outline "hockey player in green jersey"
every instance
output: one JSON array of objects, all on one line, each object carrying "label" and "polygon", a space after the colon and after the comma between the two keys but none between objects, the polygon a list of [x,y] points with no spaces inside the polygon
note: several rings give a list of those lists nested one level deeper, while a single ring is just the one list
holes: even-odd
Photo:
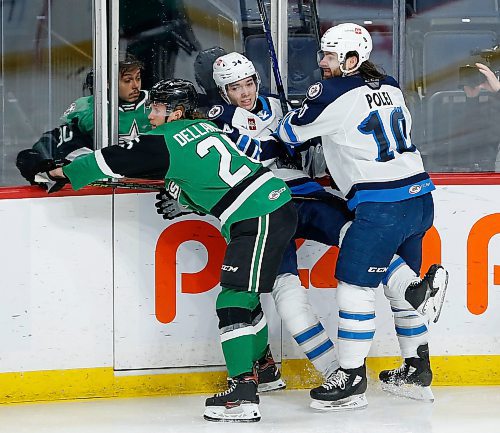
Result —
[{"label": "hockey player in green jersey", "polygon": [[165,198],[160,202],[173,217],[189,211],[195,211],[215,216],[220,220],[222,234],[228,243],[221,271],[221,288],[216,304],[222,348],[229,374],[228,389],[207,399],[204,417],[208,420],[244,422],[260,420],[255,363],[267,346],[267,327],[260,303],[260,293],[267,293],[272,290],[283,254],[296,229],[297,217],[287,185],[259,163],[247,158],[215,124],[203,119],[194,119],[197,95],[191,82],[183,80],[168,80],[157,83],[150,92],[151,108],[150,121],[155,129],[121,146],[111,146],[80,157],[63,167],[52,169],[49,165],[39,170],[51,169],[48,174],[55,179],[67,179],[76,190],[98,179],[113,177],[126,177],[162,176],[165,180]]},{"label": "hockey player in green jersey", "polygon": [[[151,127],[148,120],[149,111],[146,107],[145,103],[148,98],[148,92],[141,89],[141,73],[143,66],[141,62],[131,55],[127,54],[124,59],[119,62],[119,84],[118,88],[119,98],[119,136],[121,142],[132,139],[142,133],[149,131]],[[70,124],[76,121],[78,127],[82,133],[92,136],[94,128],[94,97],[92,96],[82,97],[73,102],[64,113],[61,119],[65,124]]]},{"label": "hockey player in green jersey", "polygon": [[[67,160],[72,161],[76,156],[93,151],[94,117],[94,97],[92,95],[79,98],[71,104],[61,117],[62,125],[50,131],[44,133],[32,148],[21,151],[18,155],[16,164],[21,173],[30,183],[34,184],[34,176],[33,169],[39,161],[44,159]],[[141,89],[141,71],[143,67],[141,62],[131,55],[126,55],[124,59],[119,62],[119,102],[118,106],[119,114],[119,131],[120,144],[152,129],[148,119],[149,110],[145,107],[148,97],[148,92]],[[92,92],[92,76],[87,84]]]}]

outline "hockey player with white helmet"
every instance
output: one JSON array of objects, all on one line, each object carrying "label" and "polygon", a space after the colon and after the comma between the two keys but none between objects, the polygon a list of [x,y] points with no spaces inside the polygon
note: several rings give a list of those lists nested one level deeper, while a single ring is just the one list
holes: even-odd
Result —
[{"label": "hockey player with white helmet", "polygon": [[326,163],[334,180],[348,201],[349,208],[355,212],[355,216],[342,241],[335,274],[338,281],[337,300],[339,311],[338,347],[340,367],[323,385],[311,391],[312,407],[325,410],[366,407],[367,402],[364,394],[367,386],[365,361],[375,333],[375,289],[382,283],[394,314],[396,331],[404,361],[401,368],[380,372],[383,388],[397,393],[426,400],[434,400],[430,386],[432,379],[428,347],[428,320],[437,321],[443,304],[448,276],[442,265],[432,265],[422,280],[418,277],[422,260],[422,238],[432,225],[434,213],[431,191],[435,188],[423,166],[421,157],[410,137],[411,117],[396,79],[382,73],[369,60],[373,44],[368,31],[358,24],[346,23],[331,28],[322,36],[319,63],[324,79],[310,86],[301,108],[289,113],[282,121],[277,130],[279,137],[293,147],[313,137],[321,136]]},{"label": "hockey player with white helmet", "polygon": [[[276,176],[284,180],[291,190],[295,206],[299,214],[299,224],[295,238],[305,238],[318,241],[328,245],[338,245],[340,229],[353,217],[346,207],[344,201],[326,192],[323,187],[313,180],[289,158],[284,145],[271,135],[283,115],[279,99],[274,96],[258,95],[260,80],[253,63],[241,54],[233,52],[218,58],[213,64],[213,76],[221,95],[228,104],[215,105],[208,113],[209,119],[213,121],[235,141],[241,151],[271,169]],[[334,345],[314,312],[298,276],[296,248],[294,240],[285,254],[272,294],[276,302],[277,310],[289,331],[318,371],[327,377],[338,368]],[[266,384],[268,372],[263,380],[259,374],[259,390],[265,383],[269,391],[280,385]],[[275,377],[279,378],[279,372],[275,366]]]}]

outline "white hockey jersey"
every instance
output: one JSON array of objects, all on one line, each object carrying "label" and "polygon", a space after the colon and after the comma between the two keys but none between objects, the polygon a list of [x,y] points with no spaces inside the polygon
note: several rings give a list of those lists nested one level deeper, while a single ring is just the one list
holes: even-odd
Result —
[{"label": "white hockey jersey", "polygon": [[272,135],[277,127],[279,121],[283,117],[279,98],[272,96],[265,96],[259,95],[255,109],[251,111],[229,104],[214,105],[208,112],[208,119],[212,121],[237,144],[238,148],[249,157],[261,162],[266,167],[270,168],[277,177],[283,179],[288,185],[294,195],[308,195],[315,192],[324,193],[324,189],[316,182],[312,181],[310,177],[302,170],[282,164],[279,157],[286,156],[286,148]]},{"label": "white hockey jersey", "polygon": [[424,168],[420,154],[411,140],[411,116],[404,100],[403,95],[395,79],[391,77],[367,82],[359,75],[336,77],[313,84],[309,89],[301,108],[288,113],[278,126],[277,132],[280,138],[291,146],[295,146],[313,137],[321,136],[325,158],[331,175],[341,191],[348,200],[349,208],[354,209],[360,202],[390,202],[403,200],[430,192],[435,188]]}]

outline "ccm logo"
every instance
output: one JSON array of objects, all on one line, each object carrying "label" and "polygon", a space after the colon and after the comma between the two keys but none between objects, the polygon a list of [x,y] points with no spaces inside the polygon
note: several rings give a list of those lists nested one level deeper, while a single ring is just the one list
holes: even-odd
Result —
[{"label": "ccm logo", "polygon": [[221,269],[224,271],[233,272],[237,272],[239,268],[240,267],[235,267],[228,265],[222,265]]},{"label": "ccm logo", "polygon": [[368,270],[369,273],[384,273],[386,272],[388,268],[386,267],[369,267]]}]

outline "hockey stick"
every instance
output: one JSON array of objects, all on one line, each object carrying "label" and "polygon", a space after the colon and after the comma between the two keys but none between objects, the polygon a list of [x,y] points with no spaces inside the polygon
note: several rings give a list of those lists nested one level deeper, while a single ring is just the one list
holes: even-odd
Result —
[{"label": "hockey stick", "polygon": [[316,40],[319,51],[321,45],[320,44],[321,37],[320,32],[320,22],[317,9],[316,0],[310,0],[311,16],[311,18],[312,22],[311,22]]},{"label": "hockey stick", "polygon": [[284,89],[282,81],[272,37],[268,18],[266,9],[264,4],[264,0],[257,0],[259,11],[263,26],[268,46],[268,50],[271,60],[273,73],[275,80],[276,84],[281,107],[284,117],[288,110],[288,106]]},{"label": "hockey stick", "polygon": [[107,187],[127,189],[138,189],[155,191],[159,191],[165,188],[165,186],[163,182],[160,184],[132,182],[122,181],[108,180],[110,181],[99,181],[93,182],[88,186],[99,187]]},{"label": "hockey stick", "polygon": [[[165,188],[164,181],[156,181],[156,183],[144,183],[131,181],[121,180],[103,180],[101,181],[96,181],[89,184],[89,186],[98,187],[122,188],[125,189],[138,189],[155,191],[159,191]],[[34,179],[37,183],[50,185],[55,183],[47,177],[41,174],[37,174]]]}]

